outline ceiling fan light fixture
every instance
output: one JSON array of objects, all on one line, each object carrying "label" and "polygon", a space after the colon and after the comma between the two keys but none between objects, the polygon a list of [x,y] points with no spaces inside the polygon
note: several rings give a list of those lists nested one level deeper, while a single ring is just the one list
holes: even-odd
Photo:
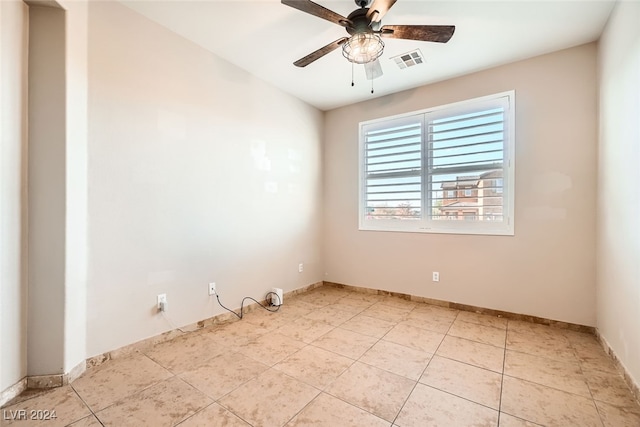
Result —
[{"label": "ceiling fan light fixture", "polygon": [[384,48],[384,44],[379,36],[373,33],[367,32],[361,32],[353,35],[342,44],[342,52],[344,57],[352,63],[363,64],[369,63],[374,61],[382,55]]}]

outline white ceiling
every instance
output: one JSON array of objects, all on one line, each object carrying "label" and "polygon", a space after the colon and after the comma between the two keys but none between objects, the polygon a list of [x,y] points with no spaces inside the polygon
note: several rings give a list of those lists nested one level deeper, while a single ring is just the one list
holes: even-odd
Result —
[{"label": "white ceiling", "polygon": [[[614,0],[526,1],[517,0],[487,1],[478,0],[464,1],[399,0],[383,19],[383,24],[413,24],[456,25],[456,32],[447,44],[387,39],[384,53],[380,60],[385,74],[374,82],[375,94],[371,95],[371,82],[366,80],[363,66],[355,66],[355,86],[351,88],[351,64],[343,57],[339,49],[304,68],[294,67],[293,61],[347,34],[342,27],[281,4],[279,0],[201,0],[193,1],[123,0],[124,4],[258,77],[322,110],[326,110],[519,60],[597,40],[614,5]],[[389,58],[418,48],[425,57],[425,64],[401,70]],[[357,7],[353,0],[317,0],[319,4],[346,16]]]}]

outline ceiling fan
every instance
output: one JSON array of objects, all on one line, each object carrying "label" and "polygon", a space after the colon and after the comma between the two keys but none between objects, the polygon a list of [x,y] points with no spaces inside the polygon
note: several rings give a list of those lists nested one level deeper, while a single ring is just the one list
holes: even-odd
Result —
[{"label": "ceiling fan", "polygon": [[350,36],[340,38],[294,62],[295,66],[304,67],[342,46],[343,56],[352,63],[365,64],[368,79],[373,79],[383,74],[378,59],[382,54],[385,46],[380,37],[444,43],[449,41],[455,30],[455,26],[439,25],[387,25],[381,26],[381,20],[388,10],[395,4],[397,0],[376,0],[369,6],[370,0],[354,0],[358,8],[345,17],[309,0],[281,0],[281,3],[344,27]]}]

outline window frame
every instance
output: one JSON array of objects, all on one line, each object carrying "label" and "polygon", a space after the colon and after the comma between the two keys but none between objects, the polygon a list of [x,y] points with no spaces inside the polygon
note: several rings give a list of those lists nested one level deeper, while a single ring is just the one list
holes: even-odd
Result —
[{"label": "window frame", "polygon": [[[415,232],[420,233],[489,235],[500,235],[513,236],[515,232],[514,216],[515,192],[515,90],[495,94],[429,108],[396,115],[365,121],[359,123],[359,186],[358,190],[359,218],[359,230],[366,231]],[[428,153],[427,128],[429,121],[443,117],[459,115],[497,107],[504,106],[503,157],[502,175],[503,185],[501,196],[503,197],[503,221],[454,221],[442,219],[438,220],[431,219],[427,211],[432,209],[431,200],[433,190],[429,189],[431,176],[428,167],[430,160]],[[421,137],[422,163],[420,174],[422,178],[421,192],[422,206],[420,220],[399,220],[367,219],[367,208],[366,204],[367,194],[366,185],[367,181],[365,129],[383,129],[393,121],[405,121],[409,122],[413,120],[420,120],[422,125]]]}]

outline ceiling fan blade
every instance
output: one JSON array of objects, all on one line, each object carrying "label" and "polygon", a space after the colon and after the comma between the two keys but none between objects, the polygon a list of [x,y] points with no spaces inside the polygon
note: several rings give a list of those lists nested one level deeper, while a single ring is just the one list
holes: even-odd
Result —
[{"label": "ceiling fan blade", "polygon": [[373,22],[380,22],[382,18],[387,12],[395,3],[398,0],[374,0],[373,4],[369,8],[369,12],[368,10],[367,17]]},{"label": "ceiling fan blade", "polygon": [[344,27],[351,25],[351,22],[345,17],[324,7],[309,0],[281,0],[281,3],[288,6],[329,21]]},{"label": "ceiling fan blade", "polygon": [[373,61],[368,63],[364,64],[366,76],[368,80],[372,80],[380,77],[383,75],[383,71],[379,60],[377,59]]},{"label": "ceiling fan blade", "polygon": [[386,25],[381,28],[380,33],[381,36],[390,38],[426,41],[444,43],[448,42],[454,33],[455,29],[455,26],[434,25]]},{"label": "ceiling fan blade", "polygon": [[349,38],[343,37],[317,50],[294,62],[294,65],[298,67],[304,67],[333,51],[343,44]]}]

